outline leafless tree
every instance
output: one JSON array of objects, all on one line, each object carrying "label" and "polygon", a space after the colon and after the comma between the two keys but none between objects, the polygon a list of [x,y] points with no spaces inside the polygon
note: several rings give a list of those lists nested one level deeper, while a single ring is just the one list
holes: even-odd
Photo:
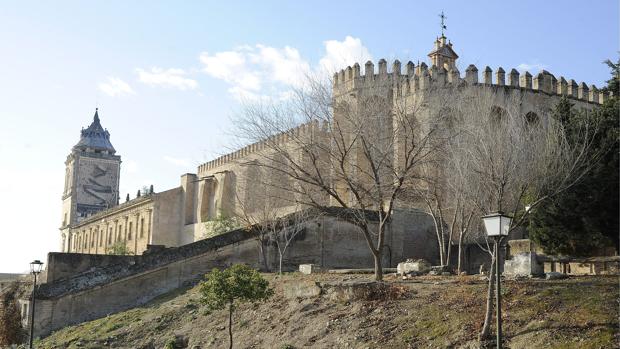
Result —
[{"label": "leafless tree", "polygon": [[238,187],[236,193],[236,210],[235,215],[238,221],[254,234],[259,250],[260,258],[266,271],[271,270],[266,254],[265,249],[269,242],[270,234],[274,232],[274,227],[278,218],[278,210],[267,202],[267,197],[266,184],[261,180],[262,176],[256,176],[252,178],[247,177],[248,172],[253,174],[257,171],[261,171],[260,167],[254,167],[255,163],[245,163],[246,168],[250,168],[256,171],[246,171],[244,175],[238,176]]},{"label": "leafless tree", "polygon": [[278,250],[279,256],[279,274],[282,274],[282,266],[284,257],[288,248],[297,237],[301,233],[307,228],[306,225],[310,218],[317,218],[309,209],[301,210],[297,209],[292,213],[284,217],[278,218],[278,223],[274,226],[275,230],[272,235],[275,244]]},{"label": "leafless tree", "polygon": [[383,280],[382,258],[387,227],[392,217],[393,208],[405,187],[415,185],[420,178],[419,167],[430,159],[436,148],[430,139],[441,123],[431,122],[421,113],[423,98],[402,98],[394,102],[387,88],[378,85],[339,95],[337,90],[332,94],[331,83],[319,79],[309,78],[305,87],[296,90],[288,100],[276,102],[260,101],[246,104],[236,119],[237,133],[246,143],[260,142],[264,150],[260,152],[259,164],[269,173],[284,175],[292,183],[285,186],[275,184],[276,189],[288,191],[290,199],[295,201],[295,205],[323,208],[331,205],[342,206],[348,214],[341,217],[359,227],[374,258],[375,280]]},{"label": "leafless tree", "polygon": [[[586,120],[583,125],[581,142],[568,142],[565,131],[560,123],[549,115],[524,115],[522,96],[515,92],[496,92],[487,88],[473,86],[459,90],[458,103],[454,106],[456,118],[455,131],[447,144],[446,161],[454,172],[452,190],[457,189],[456,201],[462,200],[467,208],[461,216],[470,225],[473,214],[484,214],[496,211],[505,211],[513,216],[511,231],[523,223],[527,213],[523,208],[527,205],[534,207],[573,186],[586,173],[595,162],[589,150],[597,126]],[[488,309],[480,338],[488,337],[492,312]],[[499,257],[499,251],[492,251],[492,260]]]}]

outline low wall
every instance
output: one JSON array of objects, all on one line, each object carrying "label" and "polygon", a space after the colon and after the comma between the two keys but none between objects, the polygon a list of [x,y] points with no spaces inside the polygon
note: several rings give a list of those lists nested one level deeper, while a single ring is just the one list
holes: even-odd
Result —
[{"label": "low wall", "polygon": [[111,265],[120,264],[136,263],[142,256],[129,256],[107,255],[72,253],[61,253],[53,252],[48,254],[45,277],[40,281],[48,283],[68,278],[97,267],[106,267]]},{"label": "low wall", "polygon": [[[265,269],[257,239],[251,232],[241,229],[183,246],[143,255],[138,258],[129,257],[124,263],[113,263],[114,258],[100,260],[109,264],[104,266],[87,268],[93,260],[74,254],[54,254],[52,264],[58,264],[53,268],[52,281],[39,286],[37,290],[37,309],[35,319],[35,336],[44,336],[67,325],[80,323],[143,304],[164,293],[194,282],[215,267],[225,267],[237,263],[244,263],[258,269]],[[289,246],[283,260],[283,270],[296,270],[299,264],[318,264],[325,268],[373,268],[374,261],[361,231],[355,226],[332,216],[322,216],[307,223],[304,229]],[[396,214],[409,216],[397,218],[409,222],[408,227],[387,231],[386,236],[386,252],[384,258],[384,266],[394,266],[405,258],[428,258],[427,251],[435,246],[436,242],[424,239],[432,235],[429,231],[428,217],[416,212],[403,211]],[[269,270],[276,271],[278,264],[278,250],[272,237],[263,247]],[[59,268],[66,266],[74,257],[83,272],[70,275],[71,271]],[[67,276],[61,279],[58,275]]]},{"label": "low wall", "polygon": [[513,240],[508,242],[510,254],[504,265],[506,275],[523,276],[540,275],[549,272],[559,272],[571,275],[587,275],[610,274],[617,274],[620,270],[620,256],[613,256],[587,257],[557,256],[545,255],[537,245],[528,239],[523,239],[519,240]]}]

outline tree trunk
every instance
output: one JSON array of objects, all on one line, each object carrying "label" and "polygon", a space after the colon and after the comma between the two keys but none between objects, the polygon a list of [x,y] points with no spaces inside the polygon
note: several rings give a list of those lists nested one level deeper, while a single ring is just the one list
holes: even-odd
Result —
[{"label": "tree trunk", "polygon": [[279,254],[279,273],[281,276],[282,272],[282,268],[283,258],[283,254],[281,251]]},{"label": "tree trunk", "polygon": [[261,256],[260,256],[266,272],[270,272],[271,271],[265,254],[263,242],[261,238],[258,238],[257,240],[259,247],[259,252]]},{"label": "tree trunk", "polygon": [[463,232],[461,231],[459,235],[458,247],[457,274],[458,276],[461,272],[461,266],[462,250]]},{"label": "tree trunk", "polygon": [[[452,247],[451,249],[452,238],[450,237],[448,241],[446,255],[446,261],[445,265],[449,266],[450,265],[450,261],[451,253]],[[452,234],[451,231],[450,234]]]},{"label": "tree trunk", "polygon": [[232,349],[233,347],[233,343],[232,326],[232,322],[233,306],[233,302],[230,302],[229,305],[229,323],[228,327],[229,331],[229,349]]},{"label": "tree trunk", "polygon": [[489,278],[488,290],[487,294],[486,307],[485,320],[480,335],[480,341],[485,340],[489,338],[490,332],[490,328],[492,320],[493,314],[493,298],[495,281],[495,260],[497,251],[494,249],[492,257]]},{"label": "tree trunk", "polygon": [[383,279],[382,260],[382,254],[383,253],[379,252],[377,254],[373,254],[375,266],[375,281],[382,281]]},{"label": "tree trunk", "polygon": [[441,235],[442,233],[440,229],[439,222],[440,218],[438,218],[430,203],[427,200],[426,204],[428,208],[430,214],[433,220],[437,239],[439,256],[440,261],[440,265],[443,265],[444,256],[443,253],[443,243]]}]

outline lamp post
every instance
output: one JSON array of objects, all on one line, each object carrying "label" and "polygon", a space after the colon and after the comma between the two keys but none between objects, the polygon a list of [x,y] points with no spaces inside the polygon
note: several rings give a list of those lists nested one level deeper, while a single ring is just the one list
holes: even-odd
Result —
[{"label": "lamp post", "polygon": [[498,349],[502,349],[502,330],[501,307],[500,271],[499,270],[500,265],[499,261],[500,257],[499,249],[500,243],[502,238],[508,235],[512,218],[506,215],[502,212],[498,211],[482,217],[488,236],[494,239],[495,243],[496,259],[495,257],[496,277],[496,296],[497,306],[496,304],[497,338],[496,340]]},{"label": "lamp post", "polygon": [[36,260],[30,263],[30,271],[34,278],[33,288],[32,292],[31,301],[32,299],[31,305],[30,328],[29,344],[29,348],[33,349],[33,335],[34,325],[35,303],[35,296],[37,276],[41,271],[43,263],[38,260]]}]

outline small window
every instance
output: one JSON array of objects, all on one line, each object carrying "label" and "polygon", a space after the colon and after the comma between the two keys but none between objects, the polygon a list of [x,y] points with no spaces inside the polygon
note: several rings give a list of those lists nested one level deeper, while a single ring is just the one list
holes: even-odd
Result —
[{"label": "small window", "polygon": [[491,109],[491,115],[492,119],[490,119],[494,122],[499,122],[507,116],[507,111],[503,108],[497,106],[493,106]]},{"label": "small window", "polygon": [[128,240],[131,240],[132,238],[132,230],[133,226],[132,222],[129,222],[128,235]]},{"label": "small window", "polygon": [[528,112],[525,116],[527,124],[532,126],[538,124],[539,122],[539,117],[536,113],[532,112]]},{"label": "small window", "polygon": [[143,238],[144,228],[144,218],[141,218],[140,223],[140,238]]}]

